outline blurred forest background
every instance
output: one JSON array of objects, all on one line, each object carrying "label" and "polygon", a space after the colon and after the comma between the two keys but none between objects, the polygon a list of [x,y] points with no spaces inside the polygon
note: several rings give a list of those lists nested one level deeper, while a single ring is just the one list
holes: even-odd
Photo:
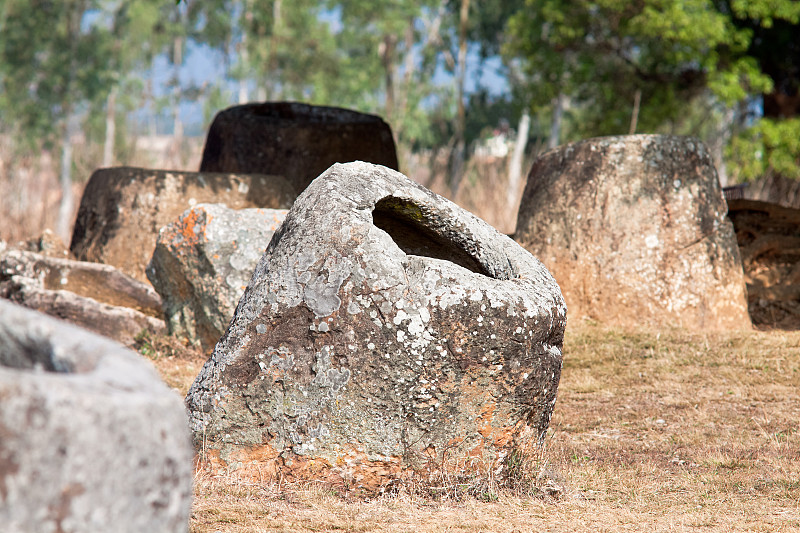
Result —
[{"label": "blurred forest background", "polygon": [[94,168],[121,165],[197,170],[206,131],[217,110],[247,101],[288,100],[345,107],[381,115],[393,127],[402,172],[469,208],[503,231],[513,231],[519,197],[531,159],[542,150],[585,137],[634,133],[669,133],[699,136],[713,152],[723,186],[743,182],[779,182],[800,195],[800,2],[791,0],[219,0],[0,0],[0,239],[12,241],[36,236],[48,226],[68,242],[81,190]]}]

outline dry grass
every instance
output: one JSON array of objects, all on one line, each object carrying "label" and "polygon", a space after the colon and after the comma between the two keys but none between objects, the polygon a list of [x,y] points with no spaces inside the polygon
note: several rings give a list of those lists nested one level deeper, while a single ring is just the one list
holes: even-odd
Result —
[{"label": "dry grass", "polygon": [[199,347],[191,345],[187,341],[168,336],[153,336],[143,331],[136,339],[136,349],[143,355],[149,358],[156,367],[165,383],[174,390],[182,397],[186,395],[195,378],[199,373],[209,354],[205,354]]},{"label": "dry grass", "polygon": [[[761,332],[693,333],[675,329],[660,332],[619,330],[590,323],[570,324],[565,344],[565,360],[558,401],[546,443],[537,464],[539,496],[524,496],[514,491],[501,491],[492,502],[473,498],[437,499],[421,496],[425,491],[407,490],[367,501],[335,494],[323,488],[249,484],[236,479],[197,474],[191,526],[192,532],[367,531],[405,532],[646,531],[800,531],[800,332]],[[159,357],[154,361],[169,382],[188,388],[187,371],[198,371],[204,359],[198,353],[192,358]]]}]

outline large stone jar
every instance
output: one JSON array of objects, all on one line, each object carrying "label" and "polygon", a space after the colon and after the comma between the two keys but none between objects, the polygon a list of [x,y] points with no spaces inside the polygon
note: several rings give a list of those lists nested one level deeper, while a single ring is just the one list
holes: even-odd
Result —
[{"label": "large stone jar", "polygon": [[456,476],[497,472],[510,452],[537,442],[548,428],[560,376],[566,309],[559,288],[544,266],[515,242],[457,206],[385,167],[363,163],[333,165],[298,198],[255,270],[228,329],[186,396],[196,441],[209,465],[238,470],[238,475],[326,481],[373,490],[399,479],[443,471]]},{"label": "large stone jar", "polygon": [[557,148],[540,156],[533,164],[519,210],[515,239],[545,263],[562,288],[572,317],[586,317],[606,323],[628,326],[683,327],[694,329],[750,328],[741,261],[732,226],[726,215],[727,209],[710,153],[698,139],[654,134],[591,139]]},{"label": "large stone jar", "polygon": [[295,102],[262,102],[235,106],[219,111],[210,127],[203,154],[200,170],[207,172],[264,173],[284,176],[298,192],[302,192],[312,181],[334,163],[344,163],[359,160],[383,165],[397,170],[398,164],[394,140],[390,126],[378,116],[336,107],[316,106]]}]

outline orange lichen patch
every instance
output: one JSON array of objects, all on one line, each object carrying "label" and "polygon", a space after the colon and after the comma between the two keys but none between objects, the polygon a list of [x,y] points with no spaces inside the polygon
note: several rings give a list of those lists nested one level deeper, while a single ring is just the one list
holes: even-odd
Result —
[{"label": "orange lichen patch", "polygon": [[200,236],[204,234],[207,226],[211,219],[211,215],[203,211],[196,209],[192,209],[186,213],[175,222],[165,229],[167,241],[178,247],[177,245],[194,245],[200,243]]},{"label": "orange lichen patch", "polygon": [[195,455],[195,471],[203,471],[216,474],[225,470],[225,464],[220,457],[218,450],[208,449],[209,450],[204,449]]},{"label": "orange lichen patch", "polygon": [[448,449],[452,447],[458,446],[466,440],[462,437],[456,437],[458,438],[453,438],[448,441],[447,446]]},{"label": "orange lichen patch", "polygon": [[[480,445],[481,450],[479,454],[482,455],[496,456],[500,451],[510,449],[527,427],[523,420],[512,426],[496,425],[496,419],[497,403],[492,401],[486,401],[481,407],[481,411],[476,420],[477,428],[477,432],[484,438],[484,444]],[[472,456],[479,455],[474,448],[469,455]]]},{"label": "orange lichen patch", "polygon": [[268,444],[260,446],[238,448],[222,455],[218,450],[205,450],[197,459],[197,469],[213,475],[235,475],[238,479],[256,482],[287,482],[291,483],[320,482],[335,487],[356,487],[367,492],[373,493],[396,481],[413,477],[414,472],[404,465],[401,457],[384,457],[380,459],[369,458],[365,453],[354,450],[343,451],[331,460],[321,457],[300,456],[291,452],[280,454]]},{"label": "orange lichen patch", "polygon": [[467,454],[468,457],[474,460],[475,458],[482,457],[484,453],[485,449],[485,447],[482,443],[472,448]]},{"label": "orange lichen patch", "polygon": [[493,402],[487,402],[482,406],[481,411],[478,417],[478,424],[480,424],[478,431],[484,438],[489,439],[494,431],[494,427],[491,425],[494,417],[494,412],[496,409],[496,404]]},{"label": "orange lichen patch", "polygon": [[239,450],[239,452],[232,455],[232,459],[251,462],[265,463],[275,461],[279,458],[279,453],[272,447],[268,445],[263,445]]},{"label": "orange lichen patch", "polygon": [[270,445],[230,448],[223,451],[207,450],[202,453],[203,459],[198,461],[198,470],[217,476],[233,476],[237,479],[252,483],[303,484],[309,483],[320,484],[334,490],[357,491],[367,495],[378,494],[390,487],[408,483],[436,486],[444,479],[477,480],[500,473],[509,454],[529,446],[531,437],[530,428],[522,422],[515,427],[494,428],[488,437],[475,439],[468,436],[451,440],[449,445],[440,450],[431,446],[419,451],[418,461],[409,461],[407,456],[370,456],[354,447],[316,456],[300,455],[288,450],[279,453]]},{"label": "orange lichen patch", "polygon": [[517,438],[522,430],[523,422],[519,422],[516,426],[499,428],[493,434],[492,446],[495,448],[500,449],[508,448]]},{"label": "orange lichen patch", "polygon": [[261,482],[278,479],[281,465],[281,460],[278,453],[270,446],[262,446],[236,449],[222,457],[219,450],[213,449],[205,449],[197,456],[197,469],[214,475],[233,474],[242,479]]},{"label": "orange lichen patch", "polygon": [[[470,412],[478,414],[443,445],[429,443],[418,448],[411,445],[402,456],[376,456],[358,449],[356,445],[344,445],[340,450],[314,450],[312,455],[299,455],[285,449],[280,453],[268,446],[226,448],[228,444],[217,443],[225,450],[222,456],[224,460],[215,464],[209,461],[214,467],[243,479],[298,483],[319,482],[334,488],[346,487],[373,493],[398,482],[415,481],[429,482],[432,478],[478,478],[498,471],[507,456],[528,440],[531,430],[525,422],[509,423],[508,407],[497,400],[481,386],[481,379],[476,378],[465,387],[460,401],[463,412]],[[270,375],[275,382],[284,379],[280,366],[263,368],[264,375]]]}]

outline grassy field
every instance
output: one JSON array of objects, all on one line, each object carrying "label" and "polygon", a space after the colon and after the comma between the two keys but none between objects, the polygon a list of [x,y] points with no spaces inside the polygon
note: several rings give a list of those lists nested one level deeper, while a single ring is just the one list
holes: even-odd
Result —
[{"label": "grassy field", "polygon": [[[626,331],[588,323],[570,324],[566,335],[564,366],[556,408],[546,442],[534,470],[538,477],[528,491],[503,490],[489,498],[432,499],[413,489],[367,501],[335,494],[320,487],[283,487],[247,484],[235,479],[197,473],[191,532],[325,532],[329,531],[444,532],[483,532],[756,531],[800,531],[800,332],[744,331],[721,333],[693,333],[680,330]],[[184,394],[203,362],[201,354],[181,353],[169,356],[171,349],[156,345],[149,352],[168,384]]]}]

